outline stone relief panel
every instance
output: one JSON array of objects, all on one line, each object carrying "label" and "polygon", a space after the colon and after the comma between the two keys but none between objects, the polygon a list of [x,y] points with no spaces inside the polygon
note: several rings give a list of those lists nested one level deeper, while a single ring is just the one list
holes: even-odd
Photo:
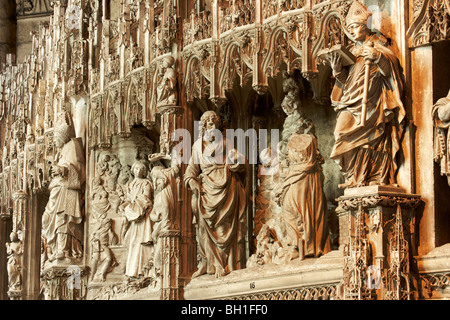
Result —
[{"label": "stone relief panel", "polygon": [[109,149],[92,150],[91,158],[95,160],[90,185],[89,201],[90,259],[90,265],[93,271],[90,286],[95,289],[102,287],[102,283],[106,281],[107,286],[111,283],[126,281],[130,283],[145,282],[155,281],[155,277],[151,277],[153,270],[154,242],[152,238],[153,223],[150,218],[154,199],[154,189],[150,174],[151,166],[147,159],[153,149],[153,142],[145,136],[145,128],[136,129],[132,127],[130,137],[122,137],[118,135],[111,137],[111,145]]},{"label": "stone relief panel", "polygon": [[[92,294],[94,299],[108,299],[145,289],[155,292],[161,290],[166,293],[163,279],[170,279],[174,277],[168,266],[180,267],[174,259],[174,254],[179,256],[177,244],[172,243],[176,237],[175,232],[179,232],[179,223],[177,219],[177,208],[180,186],[180,163],[166,159],[166,155],[152,153],[149,141],[132,131],[134,142],[130,143],[128,139],[119,139],[112,144],[111,150],[98,152],[95,175],[93,179],[90,199],[91,217],[91,257],[90,264],[95,272],[91,276],[90,288],[94,290]],[[173,296],[172,289],[167,291],[167,297]]]},{"label": "stone relief panel", "polygon": [[321,166],[323,159],[317,147],[317,139],[314,133],[314,125],[311,120],[304,116],[301,107],[299,81],[285,71],[283,83],[283,90],[285,94],[281,106],[286,115],[281,136],[281,140],[278,145],[264,150],[260,156],[262,163],[258,170],[259,185],[256,199],[258,208],[255,215],[255,227],[254,232],[257,242],[256,251],[247,262],[247,267],[253,267],[270,263],[283,264],[297,258],[318,257],[330,251],[330,247],[327,223],[327,207],[326,200],[323,190],[323,176]]},{"label": "stone relief panel", "polygon": [[[5,93],[2,116],[10,111],[19,119],[8,133],[11,143],[4,146],[1,180],[2,216],[11,212],[17,230],[22,229],[26,210],[20,201],[12,200],[25,181],[26,189],[40,190],[51,189],[50,200],[43,217],[43,263],[79,263],[83,250],[88,256],[91,288],[101,288],[97,297],[114,297],[115,293],[129,294],[147,286],[164,288],[163,298],[176,296],[161,279],[177,278],[180,260],[179,227],[181,180],[179,163],[166,164],[173,145],[169,143],[170,135],[177,127],[181,108],[177,88],[174,56],[169,55],[171,41],[176,40],[176,16],[171,5],[166,22],[160,1],[151,9],[149,2],[122,1],[120,13],[125,19],[103,21],[102,40],[109,39],[94,49],[92,42],[76,39],[77,31],[64,32],[64,15],[55,14],[55,21],[64,37],[53,41],[48,26],[40,41],[40,51],[44,46],[63,47],[69,37],[69,57],[57,49],[39,54],[39,66],[28,76],[23,66],[6,76],[30,83],[31,91],[36,90],[35,79],[47,71],[48,89],[41,97],[38,120],[31,125],[37,137],[26,135],[28,148],[24,154],[24,136],[28,132],[26,118],[14,106],[34,104],[26,99],[28,94]],[[302,69],[304,77],[312,83],[316,101],[327,103],[325,87],[330,68],[315,78],[311,51],[347,43],[346,36],[359,36],[350,29],[355,13],[347,1],[311,1],[309,5],[324,3],[323,9],[314,10],[313,15],[292,15],[289,11],[303,9],[305,1],[277,2],[235,1],[217,12],[193,15],[185,34],[187,50],[182,52],[187,102],[211,96],[216,107],[226,102],[225,93],[233,89],[235,78],[243,85],[260,71],[275,76],[287,65],[287,70]],[[280,106],[286,115],[280,145],[264,150],[258,170],[255,219],[256,253],[248,259],[247,267],[273,263],[284,264],[295,258],[319,257],[328,251],[325,199],[323,193],[322,157],[319,151],[314,125],[303,113],[299,95],[298,81],[286,74],[283,86],[285,96]],[[197,152],[224,147],[216,144],[211,129],[221,129],[216,116],[206,112],[202,118],[206,139],[193,145],[193,159],[184,176],[184,184],[193,192],[192,202],[198,238],[199,264],[194,277],[207,273],[220,277],[244,266],[244,242],[246,226],[243,208],[249,203],[244,195],[249,173],[243,163],[222,166],[224,162]],[[394,86],[400,83],[397,65],[382,40],[374,39],[373,50],[360,48],[357,40],[352,52],[359,60],[360,74],[352,73],[354,66],[340,68],[338,59],[330,63],[343,93],[335,102],[339,111],[337,132],[345,109],[346,93],[364,91],[362,59],[370,54],[371,67],[378,67],[382,78]],[[349,161],[358,172],[346,174],[347,181],[365,171],[358,159],[366,156],[379,162],[372,178],[356,179],[354,187],[369,183],[394,184],[392,167],[397,166],[386,154],[395,154],[398,148],[399,124],[392,120],[382,143],[359,146]],[[81,142],[69,133],[70,141],[62,137],[60,118],[56,117],[57,111],[67,109],[67,97],[91,90],[88,156],[90,167],[89,177],[82,177],[86,162]],[[11,292],[20,287],[21,238],[13,236],[8,244],[8,268]],[[445,164],[446,109],[436,105],[434,111],[437,147],[436,159]],[[393,111],[384,105],[380,108],[401,123],[402,105],[396,100],[400,84],[392,95],[379,84],[383,94],[371,92],[367,100],[378,108],[385,93],[397,109]],[[153,145],[144,134],[136,134],[135,128],[143,125],[148,129],[154,129],[156,111],[161,117],[159,154],[154,154]],[[92,51],[100,52],[91,70],[93,88],[85,86],[87,65],[79,54]],[[432,30],[433,35],[445,30],[445,7],[433,3],[433,19],[444,27]],[[213,44],[195,41],[209,39],[216,21],[212,16],[225,18],[214,27],[229,35]],[[268,91],[264,76],[254,81],[253,88],[262,96]],[[89,27],[90,40],[95,39],[99,20],[93,14],[88,17],[93,26]],[[61,203],[65,210],[74,209],[68,223],[58,218]],[[370,119],[375,111],[368,109],[366,113],[368,124],[362,128],[360,137],[371,131]],[[323,21],[314,25],[320,40],[312,47],[312,18]],[[87,179],[87,204],[72,199],[84,198],[83,183]],[[81,224],[86,227],[88,243],[82,243]],[[242,159],[242,155],[232,151],[227,158]],[[253,30],[245,30],[249,25],[268,23]],[[348,22],[341,19],[349,9]],[[282,11],[282,18],[269,19]],[[95,12],[96,1],[88,4]],[[355,15],[365,20],[364,11]],[[255,14],[263,8],[262,19]],[[61,268],[57,277],[67,274]],[[154,22],[149,15],[156,10]],[[27,165],[34,170],[21,171]],[[57,70],[49,72],[47,64]],[[161,53],[164,58],[154,60]],[[342,32],[345,23],[349,29]]]},{"label": "stone relief panel", "polygon": [[10,235],[10,242],[6,243],[7,264],[8,282],[8,294],[11,300],[20,298],[21,296],[23,276],[22,271],[23,244],[21,237],[22,231],[17,232],[13,231]]}]

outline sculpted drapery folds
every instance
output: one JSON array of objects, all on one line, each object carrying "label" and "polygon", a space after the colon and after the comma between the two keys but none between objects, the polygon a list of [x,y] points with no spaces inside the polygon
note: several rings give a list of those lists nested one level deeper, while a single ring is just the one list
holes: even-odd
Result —
[{"label": "sculpted drapery folds", "polygon": [[438,100],[435,104],[432,109],[432,114],[434,125],[434,160],[440,164],[441,171],[441,175],[446,175],[450,186],[450,150],[449,146],[450,140],[450,129],[449,131],[450,123],[450,90],[447,96]]},{"label": "sculpted drapery folds", "polygon": [[171,56],[169,56],[162,59],[160,71],[162,73],[162,77],[157,88],[157,107],[162,106],[171,106],[176,105],[177,101],[176,82],[176,75],[175,71],[173,67],[176,60]]},{"label": "sculpted drapery folds", "polygon": [[283,110],[287,117],[286,118],[283,125],[282,138],[279,144],[279,155],[282,166],[286,168],[287,145],[292,134],[296,133],[300,134],[305,133],[314,132],[314,128],[311,120],[305,117],[304,116],[301,111],[300,88],[296,80],[285,72],[283,83],[283,90],[286,94],[281,104]]},{"label": "sculpted drapery folds", "polygon": [[286,224],[286,230],[284,242],[294,247],[297,246],[300,251],[300,256],[311,257],[317,257],[330,251],[330,246],[326,218],[326,200],[323,190],[323,176],[319,161],[317,150],[317,141],[314,135],[306,134],[298,134],[294,133],[291,137],[287,146],[287,156],[289,163],[285,177],[282,183],[281,210],[282,217]]},{"label": "sculpted drapery folds", "polygon": [[201,116],[202,136],[193,144],[192,155],[184,176],[185,185],[192,190],[192,205],[195,218],[198,225],[197,236],[199,254],[201,258],[197,270],[192,277],[195,277],[206,273],[215,274],[217,278],[223,276],[234,270],[245,267],[245,253],[244,248],[246,195],[245,188],[245,180],[247,172],[247,165],[244,157],[232,148],[231,142],[224,138],[221,131],[222,127],[220,118],[214,111],[207,111]]},{"label": "sculpted drapery folds", "polygon": [[95,281],[96,280],[105,281],[107,272],[109,271],[111,267],[117,265],[115,258],[110,247],[112,245],[116,245],[118,239],[116,235],[112,230],[112,218],[106,218],[101,220],[98,227],[94,232],[91,237],[92,261],[91,280]]},{"label": "sculpted drapery folds", "polygon": [[11,242],[6,244],[7,264],[8,280],[8,284],[9,290],[20,290],[22,287],[22,265],[21,258],[23,254],[23,245],[21,240],[16,232],[12,232],[10,235]]},{"label": "sculpted drapery folds", "polygon": [[162,265],[162,252],[163,250],[162,243],[160,236],[171,229],[171,222],[174,223],[172,215],[173,215],[176,209],[176,201],[177,197],[176,192],[177,188],[176,181],[176,176],[181,168],[177,165],[174,165],[170,168],[165,168],[161,166],[157,166],[152,169],[151,176],[155,190],[154,205],[150,217],[154,224],[152,237],[155,244],[154,263],[156,274],[160,272]]},{"label": "sculpted drapery folds", "polygon": [[82,145],[81,139],[75,137],[75,133],[71,116],[66,111],[59,114],[54,131],[54,139],[57,150],[54,162],[51,168],[52,179],[49,186],[50,196],[42,218],[42,236],[49,251],[48,255],[50,263],[53,259],[63,260],[64,258],[75,259],[82,257],[82,233],[81,224],[84,216],[83,211],[84,207],[82,194],[85,180],[85,166],[84,151]]},{"label": "sculpted drapery folds", "polygon": [[275,195],[274,197],[275,187],[279,182],[279,161],[276,150],[272,148],[266,148],[261,152],[260,157],[262,163],[258,168],[258,175],[259,185],[257,191],[257,196],[255,200],[257,208],[254,218],[254,228],[253,232],[256,237],[264,225],[272,219],[278,210],[278,207],[275,201]]},{"label": "sculpted drapery folds", "polygon": [[121,209],[128,224],[124,241],[128,246],[128,255],[126,265],[126,276],[130,278],[139,278],[143,276],[147,276],[149,271],[153,252],[152,227],[150,217],[150,213],[153,207],[153,187],[151,182],[147,177],[147,167],[145,163],[141,161],[136,161],[131,168],[134,175],[134,179],[127,185],[127,194],[125,202],[121,205]]},{"label": "sculpted drapery folds", "polygon": [[[350,49],[357,61],[347,69],[342,66],[340,56],[334,54],[331,63],[336,82],[331,99],[338,115],[335,131],[335,144],[330,157],[339,164],[345,177],[345,183],[341,184],[341,188],[369,185],[382,185],[395,184],[395,173],[397,169],[396,155],[400,149],[401,125],[405,115],[405,111],[401,99],[403,84],[400,65],[398,60],[391,50],[387,48],[381,38],[372,33],[367,26],[367,20],[371,16],[366,7],[356,0],[350,8],[346,20],[348,29],[355,43]],[[365,124],[361,123],[364,112],[363,104],[367,98]]]}]

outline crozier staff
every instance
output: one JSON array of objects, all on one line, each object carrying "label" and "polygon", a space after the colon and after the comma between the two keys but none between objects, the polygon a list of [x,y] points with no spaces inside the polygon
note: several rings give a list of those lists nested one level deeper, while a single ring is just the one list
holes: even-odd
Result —
[{"label": "crozier staff", "polygon": [[403,79],[399,62],[392,51],[386,47],[381,39],[371,32],[367,25],[367,21],[371,14],[359,1],[354,1],[346,18],[348,29],[354,43],[349,49],[356,58],[356,63],[347,69],[343,67],[339,56],[335,55],[331,60],[331,64],[336,83],[332,93],[331,99],[337,113],[337,121],[334,134],[335,138],[335,144],[330,157],[336,161],[340,166],[345,178],[345,183],[341,184],[341,188],[371,185],[382,185],[395,184],[395,173],[397,169],[396,155],[400,149],[401,125],[405,115],[405,111],[401,99],[403,87]]}]

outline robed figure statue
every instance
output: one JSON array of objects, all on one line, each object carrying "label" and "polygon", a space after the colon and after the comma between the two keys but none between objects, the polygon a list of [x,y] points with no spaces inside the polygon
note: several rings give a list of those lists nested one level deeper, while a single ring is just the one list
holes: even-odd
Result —
[{"label": "robed figure statue", "polygon": [[370,185],[394,185],[397,167],[396,156],[401,147],[400,141],[402,132],[402,122],[406,113],[401,100],[403,86],[403,79],[399,62],[394,53],[387,48],[382,38],[371,32],[367,25],[367,21],[371,14],[364,5],[358,1],[354,1],[346,18],[347,27],[354,43],[349,49],[356,58],[355,63],[348,68],[343,66],[340,56],[336,54],[331,60],[331,64],[336,83],[332,93],[332,102],[338,115],[335,130],[335,144],[330,157],[336,161],[340,166],[345,178],[345,183],[341,184],[341,188],[365,186]]}]

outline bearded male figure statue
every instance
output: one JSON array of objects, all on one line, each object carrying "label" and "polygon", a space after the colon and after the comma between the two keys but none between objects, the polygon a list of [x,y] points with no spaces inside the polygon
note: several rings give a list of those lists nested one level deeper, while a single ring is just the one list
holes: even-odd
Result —
[{"label": "bearded male figure statue", "polygon": [[243,155],[233,148],[231,142],[223,136],[221,119],[214,111],[207,111],[201,116],[202,136],[193,144],[192,155],[184,176],[184,184],[192,190],[192,205],[195,218],[198,225],[197,236],[199,254],[201,258],[197,270],[192,277],[196,277],[206,273],[221,277],[234,270],[245,267],[245,211],[247,200],[245,189],[245,181],[248,170],[246,160]]}]

